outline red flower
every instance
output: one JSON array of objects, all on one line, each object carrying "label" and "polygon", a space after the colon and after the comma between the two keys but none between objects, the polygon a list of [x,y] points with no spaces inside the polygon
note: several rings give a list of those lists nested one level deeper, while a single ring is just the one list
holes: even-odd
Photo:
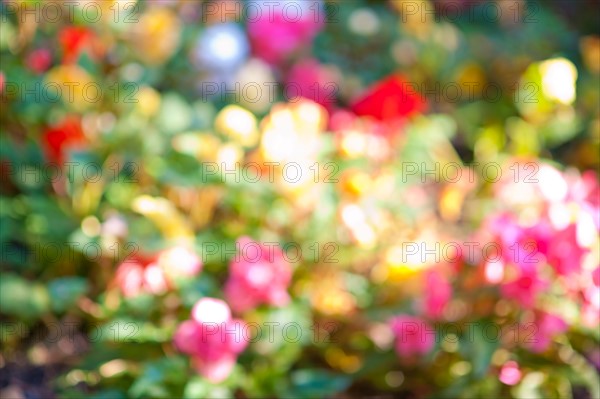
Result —
[{"label": "red flower", "polygon": [[370,116],[381,121],[387,121],[404,118],[425,111],[427,107],[426,101],[415,90],[413,85],[401,77],[397,76],[393,76],[377,83],[369,89],[351,105],[352,111],[360,116]]},{"label": "red flower", "polygon": [[76,61],[82,49],[89,41],[92,37],[92,32],[88,29],[84,27],[71,26],[67,26],[60,31],[59,36],[59,41],[63,51],[63,59],[64,63],[72,63]]},{"label": "red flower", "polygon": [[61,164],[64,160],[65,154],[70,148],[77,147],[81,147],[86,141],[84,136],[79,118],[75,116],[69,116],[60,123],[50,128],[46,129],[43,135],[43,144],[46,154],[48,160],[55,163]]}]

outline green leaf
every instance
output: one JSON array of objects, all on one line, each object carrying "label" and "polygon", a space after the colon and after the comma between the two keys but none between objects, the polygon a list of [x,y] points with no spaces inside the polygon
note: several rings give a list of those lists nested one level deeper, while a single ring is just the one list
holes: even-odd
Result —
[{"label": "green leaf", "polygon": [[48,290],[51,297],[51,305],[54,312],[63,312],[75,305],[76,301],[88,291],[87,279],[80,277],[65,277],[52,280],[48,285]]},{"label": "green leaf", "polygon": [[158,123],[161,129],[167,133],[171,134],[183,131],[187,129],[192,121],[193,115],[191,108],[181,96],[173,93],[168,93],[162,97],[162,106],[158,118]]},{"label": "green leaf", "polygon": [[91,396],[90,399],[126,399],[126,395],[121,391],[112,389],[113,390],[105,390]]},{"label": "green leaf", "polygon": [[350,377],[336,374],[320,369],[307,369],[296,371],[292,373],[291,378],[293,386],[293,396],[306,398],[311,397],[316,397],[320,398],[327,397],[344,390],[350,385],[351,381]]},{"label": "green leaf", "polygon": [[0,312],[26,319],[32,319],[37,317],[49,310],[50,302],[48,292],[44,286],[40,284],[31,282],[13,274],[4,273],[0,281]]}]

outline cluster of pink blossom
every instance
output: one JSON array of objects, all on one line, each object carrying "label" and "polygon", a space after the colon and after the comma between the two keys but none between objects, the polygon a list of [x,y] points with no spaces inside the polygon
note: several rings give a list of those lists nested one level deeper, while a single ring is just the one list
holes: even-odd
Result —
[{"label": "cluster of pink blossom", "polygon": [[203,376],[212,382],[217,383],[227,378],[230,374],[237,360],[237,355],[244,350],[248,342],[241,338],[245,323],[241,320],[232,318],[230,309],[224,301],[211,298],[202,298],[193,307],[190,320],[184,321],[178,328],[174,337],[174,342],[177,348],[191,357],[193,367]]},{"label": "cluster of pink blossom", "polygon": [[[543,292],[553,285],[567,299],[580,305],[582,309],[582,324],[592,327],[600,322],[600,288],[593,276],[600,273],[597,254],[598,236],[600,229],[600,191],[596,174],[590,171],[580,175],[575,172],[562,173],[551,166],[542,164],[534,182],[514,181],[498,187],[500,197],[508,197],[510,192],[530,192],[525,198],[518,198],[519,203],[510,204],[512,209],[499,215],[489,218],[485,228],[492,233],[502,249],[503,258],[492,264],[488,263],[484,265],[486,277],[489,283],[499,284],[502,295],[506,298],[514,300],[522,307],[528,309],[543,308]],[[561,325],[561,323],[546,323],[541,319],[540,325]]]},{"label": "cluster of pink blossom", "polygon": [[[547,350],[556,336],[566,332],[573,320],[553,309],[548,297],[550,291],[581,308],[581,325],[596,329],[600,320],[600,269],[598,253],[598,236],[600,229],[600,190],[596,173],[561,172],[546,164],[535,165],[538,173],[532,181],[506,179],[497,184],[495,195],[499,198],[506,198],[506,208],[487,217],[476,236],[480,241],[491,240],[500,248],[496,257],[483,260],[462,259],[476,263],[486,284],[497,286],[500,298],[509,300],[525,313],[533,316],[536,329],[534,338],[522,344],[533,352],[540,353]],[[408,324],[418,325],[430,330],[428,321],[443,319],[443,312],[453,295],[451,280],[440,268],[432,268],[424,273],[425,289],[420,308],[422,316],[400,315],[390,319],[390,326],[396,338],[396,351],[400,357],[410,357],[427,353],[433,348],[435,336],[431,334],[417,334],[404,328]],[[501,370],[501,381],[514,386],[520,379],[521,373],[516,362],[510,360]]]},{"label": "cluster of pink blossom", "polygon": [[288,303],[290,299],[286,289],[291,282],[292,272],[290,265],[285,259],[282,251],[278,248],[270,249],[258,243],[254,242],[248,237],[241,237],[237,243],[239,247],[248,249],[247,256],[233,259],[230,264],[230,275],[224,287],[225,296],[234,311],[240,313],[255,308],[259,305],[266,304],[277,306],[283,306]]}]

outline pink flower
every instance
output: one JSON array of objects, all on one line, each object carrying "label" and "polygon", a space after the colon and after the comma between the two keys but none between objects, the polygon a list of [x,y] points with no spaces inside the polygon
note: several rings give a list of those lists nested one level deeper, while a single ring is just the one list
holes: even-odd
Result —
[{"label": "pink flower", "polygon": [[133,297],[143,293],[147,293],[155,295],[160,295],[166,293],[173,285],[173,280],[177,278],[194,276],[201,270],[202,264],[198,256],[186,247],[178,246],[161,252],[157,256],[148,258],[139,256],[133,257],[122,262],[117,269],[115,279],[115,283],[121,290],[126,297]]},{"label": "pink flower", "polygon": [[293,52],[311,41],[320,30],[323,24],[322,1],[304,1],[286,2],[278,5],[274,3],[270,5],[266,2],[256,2],[261,12],[253,18],[248,18],[248,32],[254,52],[267,62],[275,64],[280,62]]},{"label": "pink flower", "polygon": [[252,309],[261,304],[268,304],[276,306],[283,306],[289,302],[289,297],[287,290],[291,280],[292,272],[290,265],[284,258],[283,253],[280,248],[262,245],[245,236],[236,241],[239,251],[230,264],[230,275],[225,285],[225,295],[233,310],[237,312],[242,312]]},{"label": "pink flower", "polygon": [[534,352],[543,352],[549,347],[554,337],[566,331],[568,326],[562,318],[548,313],[540,313],[535,324],[537,330],[529,340],[531,342],[526,342]]},{"label": "pink flower", "polygon": [[595,269],[592,273],[592,280],[594,284],[598,287],[600,287],[600,266],[599,266],[595,268]]},{"label": "pink flower", "polygon": [[520,371],[518,363],[514,361],[508,361],[501,368],[499,376],[499,380],[503,383],[507,385],[516,385],[520,381],[522,376],[522,372]]},{"label": "pink flower", "polygon": [[36,73],[40,74],[46,71],[50,66],[52,62],[52,57],[50,51],[47,49],[41,48],[33,51],[27,56],[26,63],[27,67]]},{"label": "pink flower", "polygon": [[219,383],[228,377],[236,362],[238,354],[244,350],[249,340],[244,335],[246,324],[241,320],[231,318],[231,312],[227,304],[222,300],[210,298],[202,298],[194,306],[191,313],[192,319],[182,323],[177,330],[173,338],[175,346],[182,352],[188,354],[191,358],[193,367],[203,376],[213,383]]},{"label": "pink flower", "polygon": [[316,102],[330,109],[336,100],[338,83],[338,77],[333,71],[328,69],[313,59],[305,59],[293,66],[287,78],[287,96],[299,96],[307,98]]},{"label": "pink flower", "polygon": [[548,247],[548,262],[555,270],[557,274],[566,276],[580,271],[583,258],[590,250],[580,247],[577,241],[577,226],[571,223],[568,227],[553,234],[552,238]]},{"label": "pink flower", "polygon": [[391,329],[396,338],[395,347],[397,353],[400,357],[404,356],[408,357],[427,354],[433,347],[435,343],[435,330],[426,322],[420,318],[408,315],[401,315],[393,318],[390,322]]},{"label": "pink flower", "polygon": [[133,297],[143,293],[147,293],[155,295],[160,295],[165,293],[168,289],[168,283],[163,271],[153,263],[147,263],[139,258],[137,259],[130,259],[125,261],[118,266],[115,278],[116,283],[126,297]]},{"label": "pink flower", "polygon": [[437,319],[441,318],[445,307],[452,297],[452,287],[444,276],[439,272],[435,270],[432,270],[426,273],[424,311],[427,316],[432,319]]},{"label": "pink flower", "polygon": [[522,306],[526,308],[531,308],[534,306],[539,293],[543,291],[548,286],[548,282],[538,277],[538,273],[534,271],[528,272],[521,272],[519,276],[515,279],[503,284],[500,289],[503,296],[509,299],[514,299]]},{"label": "pink flower", "polygon": [[518,267],[520,271],[529,273],[533,272],[545,262],[545,257],[553,231],[551,225],[544,221],[540,221],[536,225],[528,227],[523,227],[516,221],[514,216],[509,214],[503,214],[489,219],[484,228],[492,232],[498,241],[498,246],[496,247],[500,253],[494,253],[493,248],[490,244],[490,252],[484,254],[490,260],[499,257],[504,264],[512,264]]}]

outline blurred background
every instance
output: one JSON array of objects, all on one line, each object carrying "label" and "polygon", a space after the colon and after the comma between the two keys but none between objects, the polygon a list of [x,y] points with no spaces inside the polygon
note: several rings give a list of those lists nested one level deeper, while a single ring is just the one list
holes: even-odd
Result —
[{"label": "blurred background", "polygon": [[[600,145],[600,1],[456,0],[421,1],[311,0],[0,1],[0,315],[1,321],[0,394],[7,398],[381,397],[386,398],[600,398],[600,195],[598,177]],[[250,325],[263,332],[244,339]],[[208,334],[212,322],[225,330]]]}]

